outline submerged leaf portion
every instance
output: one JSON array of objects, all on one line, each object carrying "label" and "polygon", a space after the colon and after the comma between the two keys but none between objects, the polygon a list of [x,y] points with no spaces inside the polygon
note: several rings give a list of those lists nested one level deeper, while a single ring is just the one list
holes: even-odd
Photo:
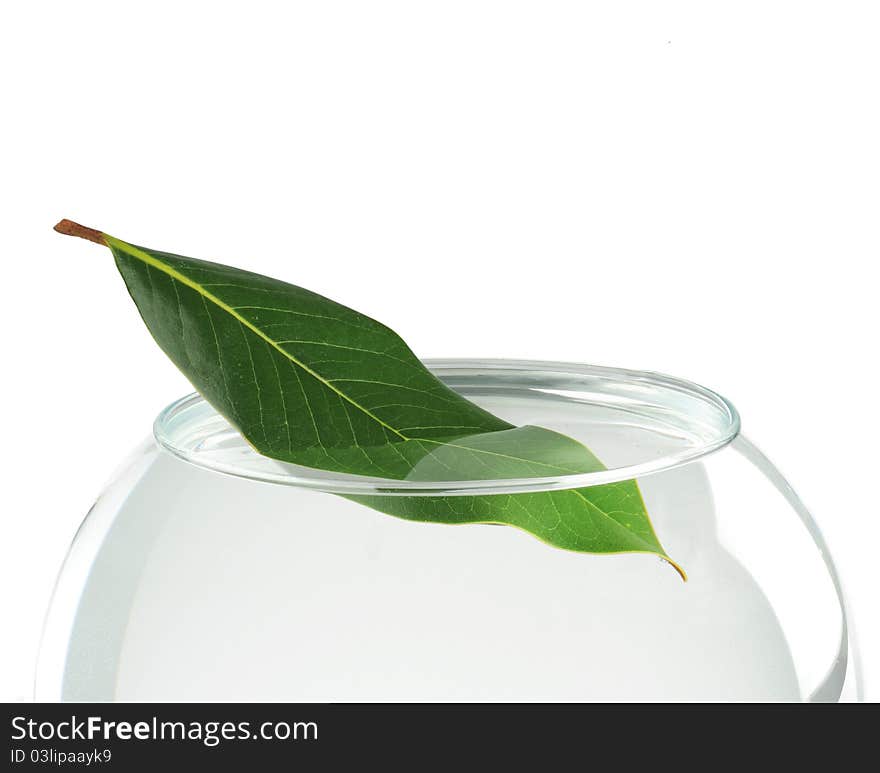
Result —
[{"label": "submerged leaf portion", "polygon": [[[331,471],[387,478],[429,481],[547,477],[605,469],[582,443],[540,427],[515,427],[474,404],[443,384],[424,366],[396,333],[371,318],[312,292],[265,276],[218,264],[140,247],[64,220],[55,229],[108,245],[142,318],[158,344],[201,393],[261,454],[284,461]],[[379,510],[407,519],[451,523],[503,523],[523,528],[556,547],[595,553],[650,552],[669,560],[655,535],[635,481],[579,489],[510,495],[350,497]]]},{"label": "submerged leaf portion", "polygon": [[[569,550],[596,553],[645,552],[660,554],[686,579],[684,571],[666,555],[652,528],[637,482],[629,480],[597,486],[543,492],[468,496],[354,496],[350,498],[392,515],[410,520],[455,524],[492,523],[512,525],[529,532],[551,545]],[[525,426],[517,428],[456,439],[437,444],[416,462],[407,479],[421,481],[441,481],[530,478],[600,471],[606,468],[588,449],[574,439],[540,427]]]}]

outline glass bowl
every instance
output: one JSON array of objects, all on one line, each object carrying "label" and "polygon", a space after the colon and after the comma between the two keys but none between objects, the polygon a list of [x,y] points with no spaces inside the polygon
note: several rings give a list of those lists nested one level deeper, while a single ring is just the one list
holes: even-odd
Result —
[{"label": "glass bowl", "polygon": [[[737,411],[719,395],[687,381],[652,373],[562,363],[447,360],[427,363],[443,382],[511,423],[545,426],[584,441],[607,467],[603,472],[517,480],[401,481],[341,475],[285,464],[260,456],[197,394],[181,399],[159,414],[152,437],[125,464],[83,521],[62,568],[45,626],[35,687],[39,700],[528,701],[649,700],[752,700],[832,701],[859,697],[843,596],[831,558],[811,516],[775,467],[740,433]],[[593,555],[558,550],[517,529],[486,524],[452,525],[412,522],[385,515],[336,494],[382,494],[388,496],[510,494],[587,486],[636,478],[656,531],[668,554],[688,571],[688,583],[658,557],[646,554]]]}]

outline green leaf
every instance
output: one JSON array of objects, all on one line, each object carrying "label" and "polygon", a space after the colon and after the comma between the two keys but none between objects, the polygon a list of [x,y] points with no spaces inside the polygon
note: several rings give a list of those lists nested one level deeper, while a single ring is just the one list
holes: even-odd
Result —
[{"label": "green leaf", "polygon": [[[371,318],[305,289],[247,271],[136,246],[64,220],[55,229],[109,246],[131,296],[154,339],[199,391],[262,454],[280,460],[336,472],[423,481],[543,477],[604,469],[598,459],[581,443],[537,426],[516,428],[449,389],[426,368],[397,334]],[[505,495],[455,496],[384,496],[350,497],[374,508],[406,519],[455,523],[504,523],[522,528],[556,547],[595,553],[653,552],[673,564],[655,536],[636,482],[630,481],[573,490]]]}]

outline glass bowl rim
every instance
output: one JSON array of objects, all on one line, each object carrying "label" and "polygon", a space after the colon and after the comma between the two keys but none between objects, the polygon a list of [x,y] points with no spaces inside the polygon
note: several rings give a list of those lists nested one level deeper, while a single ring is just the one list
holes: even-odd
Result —
[{"label": "glass bowl rim", "polygon": [[715,410],[717,418],[707,436],[689,447],[646,461],[595,472],[523,478],[433,481],[399,480],[330,472],[279,462],[279,472],[258,472],[230,463],[200,458],[189,448],[175,441],[169,431],[169,424],[183,412],[200,403],[207,403],[199,393],[192,393],[176,400],[160,412],[153,425],[153,434],[158,445],[174,456],[205,470],[263,482],[349,495],[416,496],[457,496],[523,493],[580,488],[635,479],[689,463],[721,449],[734,440],[740,432],[740,417],[734,406],[718,393],[688,380],[656,372],[554,361],[474,358],[426,359],[423,363],[439,377],[457,372],[475,375],[502,372],[508,375],[533,376],[540,373],[579,377],[591,377],[624,384],[647,386],[686,395]]}]

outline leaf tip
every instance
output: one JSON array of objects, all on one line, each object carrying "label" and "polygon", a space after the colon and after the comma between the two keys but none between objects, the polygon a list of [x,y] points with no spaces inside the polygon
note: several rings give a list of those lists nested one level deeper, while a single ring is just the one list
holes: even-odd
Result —
[{"label": "leaf tip", "polygon": [[103,233],[97,230],[79,224],[68,219],[61,219],[54,227],[55,231],[62,234],[82,238],[94,242],[103,246],[108,246]]},{"label": "leaf tip", "polygon": [[688,577],[686,571],[677,563],[666,555],[661,555],[661,558],[676,570],[676,571],[680,576],[683,582],[688,582]]}]

